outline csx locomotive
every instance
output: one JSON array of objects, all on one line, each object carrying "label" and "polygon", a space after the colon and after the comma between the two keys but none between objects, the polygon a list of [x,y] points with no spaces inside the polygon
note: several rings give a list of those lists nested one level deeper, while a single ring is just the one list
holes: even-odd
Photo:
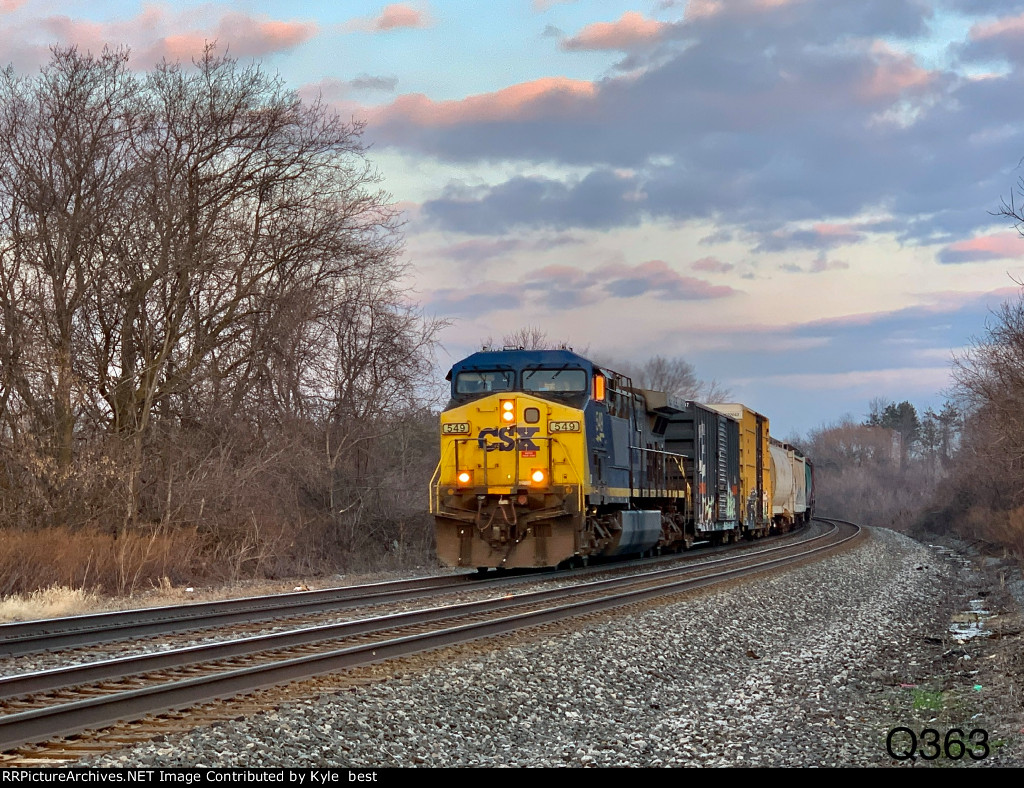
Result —
[{"label": "csx locomotive", "polygon": [[430,509],[435,518],[438,556],[447,566],[486,568],[541,567],[586,561],[590,558],[686,548],[699,541],[721,543],[760,536],[810,519],[813,506],[812,467],[794,448],[770,439],[767,418],[739,404],[707,405],[632,386],[629,378],[595,364],[570,350],[506,350],[478,352],[455,364],[449,374],[452,398],[441,416],[441,457],[430,486]]}]

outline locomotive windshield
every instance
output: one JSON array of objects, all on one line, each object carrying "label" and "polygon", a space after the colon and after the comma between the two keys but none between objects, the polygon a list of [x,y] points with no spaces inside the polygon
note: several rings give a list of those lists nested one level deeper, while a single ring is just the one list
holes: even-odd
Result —
[{"label": "locomotive windshield", "polygon": [[512,370],[468,371],[461,372],[456,376],[455,391],[459,394],[473,394],[512,390],[514,386],[515,374]]},{"label": "locomotive windshield", "polygon": [[484,350],[470,356],[453,366],[448,378],[452,382],[451,395],[452,406],[469,402],[495,393],[522,392],[557,402],[572,407],[583,407],[590,395],[592,379],[596,369],[587,360],[568,350],[515,350],[496,351]]},{"label": "locomotive windshield", "polygon": [[562,367],[557,369],[549,368],[534,368],[524,370],[522,374],[522,391],[545,392],[587,392],[587,373],[582,369],[571,369]]}]

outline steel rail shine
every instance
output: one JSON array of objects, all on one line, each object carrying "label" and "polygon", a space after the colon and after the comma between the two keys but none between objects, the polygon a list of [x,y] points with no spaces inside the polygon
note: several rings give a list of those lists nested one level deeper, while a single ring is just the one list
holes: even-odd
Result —
[{"label": "steel rail shine", "polygon": [[[111,681],[145,672],[186,666],[380,631],[492,611],[557,598],[581,595],[654,580],[666,576],[698,573],[717,565],[749,561],[773,552],[790,548],[775,546],[761,550],[729,555],[685,566],[653,570],[636,575],[586,582],[574,586],[530,592],[523,594],[403,612],[338,623],[301,628],[293,630],[63,667],[0,678],[0,700],[75,686],[87,682]],[[804,544],[828,538],[829,533],[806,539]]]},{"label": "steel rail shine", "polygon": [[[380,641],[204,676],[4,716],[0,718],[0,749],[4,750],[33,741],[76,732],[88,728],[112,724],[127,718],[218,699],[324,673],[397,657],[635,603],[659,596],[698,588],[749,574],[756,574],[836,548],[859,535],[860,529],[851,523],[854,532],[836,543],[824,544],[750,566],[728,569],[696,578],[670,579],[652,587],[648,576],[597,581],[587,586],[605,586],[626,581],[649,583],[645,587],[573,603],[561,604],[489,620],[452,626],[426,633],[394,637]],[[526,605],[538,600],[523,596],[509,600],[509,604]],[[731,559],[720,559],[696,565],[702,568]],[[827,538],[827,534],[807,541],[812,542]],[[788,548],[771,548],[768,552]]]}]

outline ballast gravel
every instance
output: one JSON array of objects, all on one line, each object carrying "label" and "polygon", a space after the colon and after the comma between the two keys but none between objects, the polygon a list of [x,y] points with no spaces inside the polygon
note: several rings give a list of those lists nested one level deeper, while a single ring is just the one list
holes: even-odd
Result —
[{"label": "ballast gravel", "polygon": [[[886,530],[874,530],[855,548],[801,568],[686,596],[664,605],[591,620],[585,627],[552,626],[528,636],[492,640],[426,661],[427,667],[391,675],[384,681],[360,686],[100,756],[78,765],[128,767],[190,767],[601,766],[1022,766],[1024,758],[1020,619],[1009,594],[954,555]],[[966,639],[950,630],[975,599],[994,615],[983,624],[993,635]],[[919,737],[954,741],[937,759],[907,758],[910,731]],[[974,741],[965,755],[955,728]],[[887,752],[887,735],[895,728],[906,728],[889,742],[897,758]]]}]

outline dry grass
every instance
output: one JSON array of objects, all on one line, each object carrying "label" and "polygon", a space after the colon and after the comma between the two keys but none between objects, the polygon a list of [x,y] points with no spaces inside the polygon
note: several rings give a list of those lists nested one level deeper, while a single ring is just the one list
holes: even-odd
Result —
[{"label": "dry grass", "polygon": [[64,586],[53,586],[26,594],[16,594],[0,598],[0,621],[5,622],[30,620],[75,615],[95,611],[101,604],[101,599],[97,594]]},{"label": "dry grass", "polygon": [[408,577],[435,573],[439,568],[431,565],[412,570],[360,573],[314,578],[296,577],[273,580],[250,580],[204,586],[173,586],[167,578],[162,578],[158,584],[131,597],[106,596],[98,593],[64,587],[53,587],[24,594],[16,594],[0,598],[0,622],[21,621],[108,611],[174,605],[192,602],[206,602],[254,596],[265,596],[386,581]]},{"label": "dry grass", "polygon": [[216,534],[190,526],[140,526],[137,531],[115,534],[109,529],[96,527],[0,528],[0,598],[5,601],[0,620],[48,617],[122,608],[181,603],[250,594],[285,593],[302,586],[344,585],[337,571],[349,575],[406,572],[415,567],[436,567],[430,523],[424,518],[391,523],[369,522],[375,533],[355,550],[343,550],[336,530],[319,523],[296,527],[280,520],[264,525],[252,517],[246,539],[219,540]]},{"label": "dry grass", "polygon": [[981,541],[1000,548],[1020,561],[1024,561],[1024,508],[1017,508],[1006,511],[998,511],[979,506],[973,506],[957,519],[957,531],[965,538]]},{"label": "dry grass", "polygon": [[[34,530],[0,529],[0,622],[46,618],[112,610],[187,603],[343,585],[407,573],[415,566],[423,573],[437,568],[423,532],[416,532],[418,538],[395,542],[347,558],[341,577],[327,559],[303,560],[303,554],[268,548],[262,541],[242,543],[234,552],[227,546],[201,537],[196,528],[150,528],[137,533],[116,535],[105,529],[52,527]],[[309,551],[327,556],[332,545],[328,534],[321,535],[323,543],[317,545],[310,532],[295,541]],[[249,560],[253,543],[270,557],[256,562]]]},{"label": "dry grass", "polygon": [[74,529],[52,527],[26,531],[7,529],[0,531],[0,596],[23,595],[47,588],[91,589],[108,594],[127,595],[156,586],[166,577],[177,583],[188,582],[201,573],[202,567],[198,558],[200,542],[194,529],[179,529],[172,533],[154,529],[147,532],[116,535],[107,530],[96,528]]}]

